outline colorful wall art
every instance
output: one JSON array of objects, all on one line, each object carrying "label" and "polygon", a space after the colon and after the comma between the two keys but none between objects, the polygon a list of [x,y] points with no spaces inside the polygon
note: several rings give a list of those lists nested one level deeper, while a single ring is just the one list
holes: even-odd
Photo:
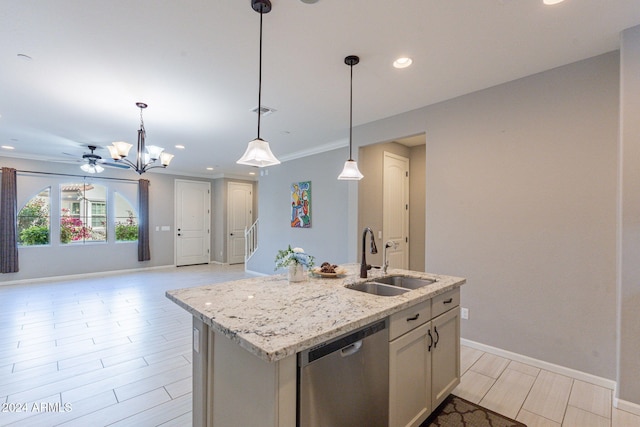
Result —
[{"label": "colorful wall art", "polygon": [[291,228],[311,228],[311,181],[302,182],[292,183],[290,188],[291,192]]}]

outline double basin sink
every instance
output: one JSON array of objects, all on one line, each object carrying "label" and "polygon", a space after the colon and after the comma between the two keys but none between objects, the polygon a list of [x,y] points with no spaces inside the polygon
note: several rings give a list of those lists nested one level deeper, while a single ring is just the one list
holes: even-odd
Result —
[{"label": "double basin sink", "polygon": [[397,275],[393,275],[345,286],[349,289],[380,296],[395,296],[426,286],[435,282],[435,280],[427,279],[422,279]]}]

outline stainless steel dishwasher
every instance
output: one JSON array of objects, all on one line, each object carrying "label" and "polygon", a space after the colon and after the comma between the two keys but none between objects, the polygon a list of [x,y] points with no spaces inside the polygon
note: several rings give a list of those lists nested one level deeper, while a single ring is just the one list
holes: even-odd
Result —
[{"label": "stainless steel dishwasher", "polygon": [[300,353],[298,357],[298,427],[386,427],[388,422],[389,347],[387,321],[383,320]]}]

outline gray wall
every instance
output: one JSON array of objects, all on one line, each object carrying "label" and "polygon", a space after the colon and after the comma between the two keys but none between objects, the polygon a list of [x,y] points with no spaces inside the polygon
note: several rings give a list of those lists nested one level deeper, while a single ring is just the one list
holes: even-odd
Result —
[{"label": "gray wall", "polygon": [[[59,245],[54,238],[50,246],[19,248],[20,272],[0,275],[0,283],[9,281],[49,277],[170,265],[174,265],[174,179],[208,181],[203,179],[159,173],[148,173],[141,177],[150,180],[150,239],[151,261],[137,262],[137,242],[132,242],[109,244],[97,243],[81,245]],[[5,157],[0,157],[0,165],[11,167],[21,170],[65,174],[84,175],[77,164],[36,161]],[[17,184],[20,209],[39,189],[29,184],[30,177],[18,172]],[[109,186],[110,181],[98,178],[107,177],[136,180],[140,177],[131,170],[119,170],[109,168],[96,177],[95,182]],[[78,181],[82,178],[65,177],[63,178],[53,175],[49,177],[52,186],[62,182]],[[133,189],[127,189],[131,194],[129,200],[137,209],[137,183],[132,183]],[[156,231],[156,226],[166,226],[170,226],[170,231]],[[49,179],[44,175],[34,175],[39,181]]]},{"label": "gray wall", "polygon": [[470,319],[462,322],[462,334],[465,338],[610,379],[615,379],[616,286],[616,210],[619,54],[611,53],[355,128],[354,141],[386,141],[426,131],[426,269],[430,272],[463,276],[469,281],[462,289],[462,305],[470,308]]},{"label": "gray wall", "polygon": [[618,278],[619,294],[618,309],[619,317],[618,344],[619,348],[618,395],[623,400],[640,404],[640,261],[640,43],[640,25],[624,32],[622,36],[621,61],[621,135],[620,145],[621,173],[619,233],[619,273]]},{"label": "gray wall", "polygon": [[[367,254],[367,262],[374,265],[382,265],[384,241],[378,238],[378,233],[383,227],[383,174],[384,152],[390,152],[409,159],[410,178],[409,191],[409,239],[409,269],[417,271],[424,271],[425,261],[425,167],[426,153],[425,146],[408,147],[395,142],[387,142],[361,147],[359,151],[358,160],[359,169],[365,177],[359,182],[358,201],[358,231],[368,226],[374,230],[378,254]],[[361,256],[361,240],[358,240],[358,260]]]},{"label": "gray wall", "polygon": [[[356,238],[347,235],[348,230],[349,210],[348,203],[350,182],[338,181],[337,178],[348,155],[348,150],[344,148],[285,162],[281,165],[261,170],[266,173],[259,178],[260,195],[259,200],[260,221],[259,248],[247,266],[249,270],[266,274],[274,274],[274,260],[278,250],[284,249],[290,244],[294,247],[302,247],[308,253],[315,256],[318,264],[323,262],[342,263],[349,261],[348,256],[347,240]],[[312,200],[311,210],[312,220],[312,227],[307,229],[290,228],[290,183],[311,180]]]},{"label": "gray wall", "polygon": [[425,271],[425,260],[426,216],[426,145],[411,147],[410,156],[410,181],[409,198],[410,202],[409,223],[410,230],[409,251],[409,265],[410,269],[418,271]]},{"label": "gray wall", "polygon": [[[528,77],[462,97],[354,128],[354,141],[359,145],[368,145],[426,132],[426,271],[467,277],[468,283],[462,290],[462,304],[470,309],[470,319],[463,322],[461,335],[465,338],[609,379],[616,378],[616,214],[619,75],[619,54],[614,52]],[[331,261],[340,262],[342,247],[350,246],[345,258],[354,259],[360,228],[352,216],[345,232],[334,232],[344,225],[342,204],[353,206],[354,194],[362,194],[367,176],[359,184],[359,191],[347,190],[334,180],[344,160],[343,155],[318,155],[269,169],[269,175],[261,178],[261,217],[260,256],[249,268],[267,273],[271,271],[276,250],[291,242],[315,254],[331,253]],[[331,208],[320,222],[316,215],[313,230],[291,230],[288,225],[288,186],[291,181],[312,179],[316,210],[324,187],[331,192]]]}]

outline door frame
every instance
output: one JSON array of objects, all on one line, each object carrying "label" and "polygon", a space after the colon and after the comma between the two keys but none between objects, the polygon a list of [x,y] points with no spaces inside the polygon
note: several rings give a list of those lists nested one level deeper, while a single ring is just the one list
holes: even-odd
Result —
[{"label": "door frame", "polygon": [[178,241],[177,237],[178,223],[178,183],[196,183],[199,185],[206,184],[207,186],[209,196],[207,206],[205,207],[206,213],[204,213],[208,225],[207,247],[208,256],[207,263],[211,263],[211,238],[212,202],[211,182],[207,181],[203,181],[179,179],[174,179],[174,225],[173,229],[174,255],[174,266],[177,266],[178,254]]},{"label": "door frame", "polygon": [[[382,239],[383,251],[386,241],[390,239],[388,233],[389,228],[387,221],[389,221],[386,203],[386,198],[388,195],[385,191],[387,176],[387,159],[393,159],[405,163],[406,167],[405,171],[406,175],[402,185],[402,196],[405,204],[405,208],[402,217],[403,217],[404,241],[399,243],[404,247],[404,265],[396,268],[408,269],[410,257],[409,233],[410,217],[410,202],[409,198],[410,194],[410,159],[401,155],[385,150],[383,153],[383,171],[382,175],[383,185],[383,200],[382,204],[383,212],[383,228]],[[389,248],[387,255],[392,254],[397,251]]]},{"label": "door frame", "polygon": [[[249,211],[245,212],[248,218],[248,227],[253,223],[253,212],[254,208],[253,203],[253,195],[254,187],[253,183],[236,181],[227,181],[226,214],[226,231],[225,235],[226,245],[226,263],[231,264],[232,243],[230,237],[231,231],[231,217],[230,213],[231,197],[231,193],[230,189],[232,185],[247,187],[249,190]],[[244,263],[246,254],[244,253],[242,263]]]}]

